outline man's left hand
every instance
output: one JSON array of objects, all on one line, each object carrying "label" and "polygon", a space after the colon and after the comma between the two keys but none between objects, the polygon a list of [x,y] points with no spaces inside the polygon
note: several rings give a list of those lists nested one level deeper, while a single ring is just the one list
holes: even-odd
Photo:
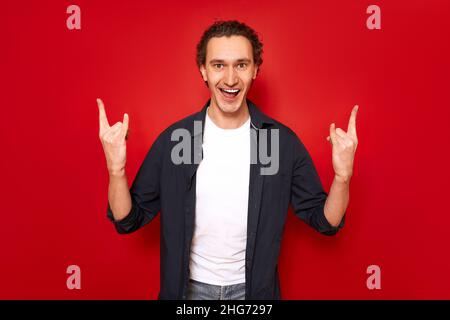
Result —
[{"label": "man's left hand", "polygon": [[355,105],[352,110],[348,126],[347,132],[339,128],[335,129],[335,123],[330,124],[330,135],[326,139],[332,143],[332,162],[336,178],[340,179],[347,182],[349,181],[352,175],[354,158],[358,142],[356,130],[356,117],[358,109],[358,105]]}]

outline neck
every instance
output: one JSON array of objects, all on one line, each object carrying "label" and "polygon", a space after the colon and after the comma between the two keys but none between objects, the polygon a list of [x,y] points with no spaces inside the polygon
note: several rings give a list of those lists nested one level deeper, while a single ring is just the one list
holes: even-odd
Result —
[{"label": "neck", "polygon": [[223,129],[234,129],[238,128],[244,124],[248,120],[249,116],[249,112],[247,104],[245,100],[244,99],[243,105],[239,109],[234,112],[224,112],[215,104],[211,101],[210,105],[208,109],[208,115],[215,124],[219,127]]}]

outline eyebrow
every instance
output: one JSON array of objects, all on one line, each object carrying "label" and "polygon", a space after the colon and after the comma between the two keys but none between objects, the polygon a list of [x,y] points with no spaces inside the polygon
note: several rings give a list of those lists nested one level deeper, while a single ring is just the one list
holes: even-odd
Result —
[{"label": "eyebrow", "polygon": [[[221,59],[214,59],[210,61],[210,64],[220,63],[223,64],[225,63],[225,60]],[[235,61],[238,63],[250,63],[251,61],[250,59],[244,58],[243,59],[239,59]]]}]

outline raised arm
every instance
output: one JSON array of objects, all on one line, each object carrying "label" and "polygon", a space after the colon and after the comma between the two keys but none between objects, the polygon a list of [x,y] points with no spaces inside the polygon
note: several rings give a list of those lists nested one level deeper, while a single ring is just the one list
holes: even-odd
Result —
[{"label": "raised arm", "polygon": [[324,207],[325,215],[330,224],[334,226],[338,226],[343,218],[349,202],[349,186],[353,171],[353,166],[356,149],[357,149],[358,141],[356,130],[356,118],[358,106],[353,107],[349,121],[347,132],[339,128],[336,129],[333,122],[330,127],[330,135],[326,139],[332,143],[332,161],[335,175]]},{"label": "raised arm", "polygon": [[126,141],[128,130],[129,119],[128,114],[124,113],[123,122],[118,122],[111,126],[109,124],[103,102],[97,98],[99,113],[99,137],[102,144],[106,159],[107,167],[109,174],[108,201],[115,220],[118,221],[123,219],[130,213],[132,205],[129,188],[125,171],[126,159]]}]

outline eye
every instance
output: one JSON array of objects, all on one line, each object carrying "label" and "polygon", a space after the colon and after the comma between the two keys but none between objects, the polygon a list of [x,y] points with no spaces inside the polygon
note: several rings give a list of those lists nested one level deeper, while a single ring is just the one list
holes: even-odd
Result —
[{"label": "eye", "polygon": [[219,64],[214,64],[214,67],[217,69],[222,69],[223,65],[224,64],[221,64],[217,63]]},{"label": "eye", "polygon": [[243,69],[245,69],[247,65],[246,63],[239,63],[238,66],[238,68]]}]

